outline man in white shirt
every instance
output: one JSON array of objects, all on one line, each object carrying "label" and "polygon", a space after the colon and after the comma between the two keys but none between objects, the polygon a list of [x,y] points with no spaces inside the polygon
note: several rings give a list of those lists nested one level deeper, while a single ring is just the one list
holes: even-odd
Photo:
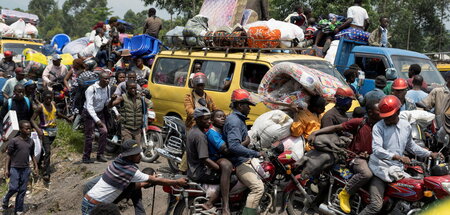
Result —
[{"label": "man in white shirt", "polygon": [[131,183],[136,183],[136,187],[144,187],[149,184],[158,185],[183,186],[187,184],[187,178],[181,178],[174,180],[159,178],[153,175],[149,175],[141,172],[136,164],[140,163],[142,149],[135,140],[127,140],[122,145],[123,152],[110,164],[100,179],[84,196],[81,209],[83,215],[89,215],[92,209],[97,205],[101,203],[108,204],[114,202]]},{"label": "man in white shirt", "polygon": [[102,162],[107,162],[103,155],[107,141],[107,128],[105,123],[104,108],[107,106],[110,99],[114,100],[116,96],[110,96],[109,78],[109,74],[105,72],[102,72],[99,77],[99,81],[92,85],[88,87],[85,93],[86,100],[84,104],[83,116],[85,120],[85,140],[83,156],[82,161],[84,163],[90,163],[94,162],[90,160],[90,156],[92,149],[92,143],[94,139],[94,131],[97,126],[100,135],[98,141],[97,161]]},{"label": "man in white shirt", "polygon": [[347,13],[347,19],[345,23],[335,28],[335,33],[336,33],[349,27],[356,28],[362,30],[367,31],[368,28],[370,24],[369,17],[367,11],[363,8],[361,7],[362,3],[362,0],[354,0],[354,5],[348,8]]},{"label": "man in white shirt", "polygon": [[61,56],[55,53],[52,57],[52,64],[47,65],[47,66],[44,70],[42,75],[43,83],[44,88],[49,88],[47,89],[52,90],[52,86],[48,86],[53,82],[57,83],[59,82],[63,83],[63,80],[68,71],[65,65],[61,64],[61,60],[62,60]]}]

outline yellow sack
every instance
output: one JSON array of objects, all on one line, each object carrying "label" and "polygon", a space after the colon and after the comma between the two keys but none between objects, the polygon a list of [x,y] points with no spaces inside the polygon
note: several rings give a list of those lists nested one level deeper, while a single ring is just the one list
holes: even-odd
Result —
[{"label": "yellow sack", "polygon": [[47,57],[41,53],[29,48],[27,48],[23,50],[22,54],[25,58],[25,62],[26,61],[30,62],[31,61],[45,65],[47,65],[48,64]]}]

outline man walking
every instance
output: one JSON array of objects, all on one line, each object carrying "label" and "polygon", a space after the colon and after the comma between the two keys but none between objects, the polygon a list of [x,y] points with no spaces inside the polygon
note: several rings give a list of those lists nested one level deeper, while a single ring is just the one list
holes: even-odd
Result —
[{"label": "man walking", "polygon": [[135,140],[136,142],[141,143],[143,122],[144,116],[146,109],[152,107],[151,101],[145,98],[140,98],[137,89],[137,83],[131,80],[127,80],[126,85],[127,93],[123,94],[115,99],[111,105],[114,106],[121,104],[119,111],[121,118],[122,131],[121,129],[122,140],[125,141],[131,139]]},{"label": "man walking", "polygon": [[[92,143],[94,139],[94,132],[96,127],[100,134],[98,140],[98,144],[97,161],[102,162],[108,162],[103,155],[107,141],[107,128],[105,123],[105,119],[104,110],[110,100],[109,74],[103,71],[100,75],[100,80],[94,84],[88,87],[85,93],[86,100],[84,104],[83,116],[85,120],[85,139],[84,150],[82,160],[83,163],[93,163],[90,158],[90,156],[92,149]],[[116,96],[112,96],[111,99],[115,99]]]},{"label": "man walking", "polygon": [[187,180],[184,178],[173,180],[154,177],[156,176],[142,173],[136,164],[140,163],[142,149],[136,141],[132,140],[128,140],[123,143],[122,147],[123,151],[108,167],[97,183],[85,194],[82,203],[81,210],[83,215],[89,215],[92,209],[97,205],[102,203],[106,204],[114,202],[132,182],[148,182],[154,185],[168,185],[183,186],[187,184]]},{"label": "man walking", "polygon": [[15,77],[8,79],[5,83],[2,89],[2,92],[4,97],[4,101],[5,101],[12,97],[14,93],[14,89],[17,84],[21,84],[22,85],[26,83],[27,81],[27,79],[25,79],[26,74],[27,76],[27,71],[25,70],[21,67],[17,67],[15,70]]},{"label": "man walking", "polygon": [[256,208],[257,208],[264,192],[264,184],[255,171],[251,164],[251,159],[257,157],[262,156],[263,153],[254,151],[245,147],[250,143],[247,128],[245,121],[250,111],[250,105],[255,106],[256,104],[252,101],[250,93],[244,89],[238,89],[233,91],[231,98],[231,107],[233,111],[227,118],[223,130],[224,140],[228,143],[228,147],[229,153],[228,158],[232,163],[236,169],[236,174],[240,181],[250,189],[244,209],[242,213],[244,215],[253,215],[257,214]]},{"label": "man walking", "polygon": [[2,209],[6,211],[9,207],[9,201],[12,196],[17,192],[17,196],[14,210],[16,214],[23,214],[24,210],[24,200],[27,189],[27,186],[30,173],[29,162],[29,158],[31,157],[33,164],[34,168],[33,169],[34,173],[37,173],[37,162],[34,156],[34,141],[30,138],[31,132],[31,125],[29,121],[23,120],[19,122],[20,135],[12,139],[8,142],[5,169],[4,175],[10,178],[9,188],[7,193],[4,197],[2,203]]}]

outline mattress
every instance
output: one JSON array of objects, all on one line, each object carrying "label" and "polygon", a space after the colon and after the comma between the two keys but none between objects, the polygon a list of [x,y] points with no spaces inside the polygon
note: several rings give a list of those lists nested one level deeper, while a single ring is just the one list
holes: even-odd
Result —
[{"label": "mattress", "polygon": [[205,16],[209,18],[208,25],[211,30],[214,31],[219,28],[225,26],[232,27],[236,24],[240,23],[248,0],[204,0],[204,1],[199,14]]}]

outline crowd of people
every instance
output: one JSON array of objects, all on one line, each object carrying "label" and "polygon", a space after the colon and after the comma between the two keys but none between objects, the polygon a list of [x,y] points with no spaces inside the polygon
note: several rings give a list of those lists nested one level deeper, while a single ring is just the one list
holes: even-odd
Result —
[{"label": "crowd of people", "polygon": [[292,9],[295,11],[287,16],[284,21],[294,24],[302,28],[305,36],[305,41],[304,46],[307,47],[311,46],[316,47],[321,47],[320,50],[325,54],[330,47],[332,40],[338,40],[342,37],[367,43],[372,46],[385,47],[390,47],[388,31],[389,23],[389,17],[381,16],[379,20],[379,27],[369,34],[368,30],[371,23],[367,11],[363,7],[363,0],[355,0],[353,5],[348,8],[347,11],[346,17],[331,13],[327,15],[314,16],[313,9],[301,5],[297,5]]},{"label": "crowd of people", "polygon": [[[154,105],[145,85],[150,71],[142,58],[131,56],[130,50],[121,48],[123,40],[123,27],[112,17],[107,25],[100,22],[93,28],[91,49],[82,51],[69,69],[61,63],[61,57],[55,54],[41,75],[35,67],[20,67],[12,61],[13,53],[6,51],[4,59],[0,63],[0,86],[2,90],[0,126],[9,110],[16,110],[20,130],[18,136],[9,138],[3,135],[3,141],[7,141],[6,152],[5,176],[10,178],[9,190],[2,202],[2,209],[8,209],[11,196],[17,193],[15,212],[20,215],[24,210],[23,206],[30,170],[30,155],[36,175],[40,171],[43,179],[50,183],[51,169],[51,146],[57,134],[57,118],[62,118],[70,122],[76,121],[77,115],[84,120],[84,150],[81,160],[85,165],[95,162],[91,158],[95,130],[99,133],[96,162],[108,162],[104,155],[107,142],[110,118],[115,117],[121,124],[122,151],[113,161],[102,175],[91,180],[84,191],[81,209],[82,214],[92,214],[97,208],[116,203],[125,198],[131,198],[137,214],[144,214],[141,189],[154,185],[168,185],[183,186],[187,184],[187,179],[183,177],[175,180],[156,177],[154,170],[146,169],[140,171],[137,165],[141,159],[141,130],[144,125],[145,111]],[[295,112],[290,130],[293,137],[302,136],[308,140],[306,155],[317,153],[312,169],[305,168],[301,175],[305,179],[315,176],[330,166],[327,155],[319,152],[313,148],[316,137],[334,132],[340,135],[351,133],[353,137],[347,149],[355,154],[347,158],[354,175],[339,196],[341,209],[348,214],[351,210],[349,199],[362,186],[370,184],[371,201],[361,214],[376,214],[381,210],[384,191],[387,183],[392,181],[387,175],[389,166],[402,166],[411,162],[404,154],[406,149],[418,156],[435,158],[441,155],[418,146],[411,138],[411,125],[398,117],[401,111],[422,108],[426,110],[434,109],[439,129],[438,140],[442,141],[444,136],[450,132],[449,99],[450,74],[446,77],[447,85],[429,91],[420,74],[421,65],[411,65],[408,79],[397,78],[390,84],[383,75],[375,79],[375,89],[362,96],[353,84],[360,69],[356,65],[345,71],[344,75],[351,88],[338,88],[335,95],[335,106],[325,113],[327,102],[321,95],[312,96],[308,101],[308,107],[303,109],[294,105],[287,107]],[[208,184],[220,184],[220,194],[211,196],[202,207],[210,211],[216,201],[222,200],[222,215],[230,214],[229,202],[230,178],[233,173],[250,190],[242,214],[247,215],[257,214],[257,209],[264,192],[264,184],[250,163],[251,158],[264,156],[265,152],[248,149],[250,142],[246,121],[252,107],[256,104],[248,90],[238,89],[232,92],[230,103],[231,113],[227,116],[205,91],[206,75],[198,71],[189,79],[193,90],[185,96],[187,138],[186,151],[180,168],[191,181]],[[337,33],[349,28],[367,30],[370,23],[367,13],[361,6],[362,0],[355,0],[355,5],[349,8],[346,21],[340,24],[337,16],[331,16],[327,23],[328,28],[315,29],[311,39],[315,45],[324,44]],[[297,11],[285,20],[309,29],[315,27],[311,9],[297,7]],[[369,40],[372,45],[388,47],[387,34],[388,19],[383,16],[380,20],[380,27],[375,30]],[[162,24],[154,9],[150,9],[143,32],[157,38]],[[42,157],[38,162],[34,157],[34,143],[31,137],[32,128],[42,141]],[[55,91],[67,93],[72,99],[61,109],[55,100]],[[356,98],[364,108],[355,109],[352,119],[346,114]],[[63,87],[58,91],[58,84]]]}]

